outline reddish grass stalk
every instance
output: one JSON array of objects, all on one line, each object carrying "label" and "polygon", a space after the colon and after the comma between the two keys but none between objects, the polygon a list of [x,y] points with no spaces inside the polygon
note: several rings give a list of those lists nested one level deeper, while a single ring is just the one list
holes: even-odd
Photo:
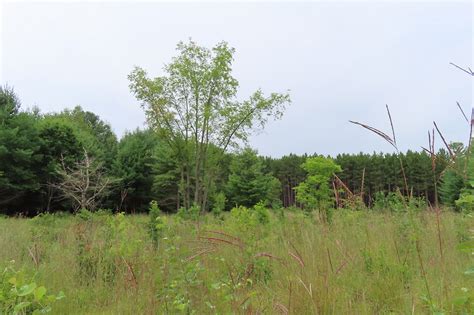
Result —
[{"label": "reddish grass stalk", "polygon": [[274,309],[277,311],[278,311],[282,314],[288,315],[289,313],[289,309],[287,308],[282,304],[278,302],[277,301],[274,305]]},{"label": "reddish grass stalk", "polygon": [[289,251],[288,250],[288,254],[295,260],[296,260],[301,267],[302,268],[306,267],[305,266],[305,264],[301,257]]},{"label": "reddish grass stalk", "polygon": [[185,261],[190,261],[199,256],[212,252],[216,251],[216,249],[214,248],[209,248],[200,251],[192,255],[185,259]]},{"label": "reddish grass stalk", "polygon": [[449,153],[452,160],[455,160],[455,155],[445,139],[443,135],[439,129],[435,121],[433,121],[433,123],[436,129]]},{"label": "reddish grass stalk", "polygon": [[406,195],[409,196],[409,190],[405,171],[401,157],[396,141],[396,137],[394,129],[394,126],[390,111],[388,106],[386,103],[386,106],[387,112],[391,127],[392,133],[392,138],[385,133],[381,131],[380,130],[370,126],[359,122],[348,120],[352,123],[360,126],[376,134],[381,137],[391,145],[395,148],[400,164],[402,174],[404,182]]},{"label": "reddish grass stalk", "polygon": [[214,237],[199,237],[199,239],[206,240],[210,243],[213,244],[226,244],[238,247],[241,249],[243,249],[243,245],[241,244],[237,244],[231,241]]}]

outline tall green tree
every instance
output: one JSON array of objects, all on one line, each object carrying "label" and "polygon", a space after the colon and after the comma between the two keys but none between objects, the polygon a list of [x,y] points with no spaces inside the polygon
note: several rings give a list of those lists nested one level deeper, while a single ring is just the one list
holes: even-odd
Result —
[{"label": "tall green tree", "polygon": [[118,192],[121,196],[117,196],[119,200],[118,206],[120,210],[135,211],[142,211],[148,208],[149,204],[154,198],[152,189],[154,181],[154,170],[156,162],[155,153],[156,148],[159,144],[159,140],[155,133],[149,130],[135,130],[134,132],[128,133],[120,140],[114,165],[114,172],[115,176],[121,179]]},{"label": "tall green tree", "polygon": [[466,170],[467,148],[461,143],[456,142],[450,144],[450,148],[454,155],[455,159],[451,159],[441,179],[440,192],[441,201],[446,205],[455,207],[455,201],[460,197],[461,191],[467,185]]},{"label": "tall green tree", "polygon": [[71,204],[62,200],[58,192],[54,187],[58,184],[61,179],[58,170],[62,168],[62,163],[66,167],[72,167],[76,162],[82,158],[83,152],[83,146],[74,133],[73,129],[69,126],[65,124],[43,120],[39,122],[39,132],[40,144],[38,151],[41,157],[40,165],[38,170],[39,174],[39,179],[41,183],[41,208],[48,212],[52,210],[70,210]]},{"label": "tall green tree", "polygon": [[11,87],[5,86],[0,88],[0,211],[4,212],[9,211],[30,211],[39,205],[31,204],[34,200],[27,197],[38,192],[40,188],[40,184],[37,171],[40,163],[41,157],[38,153],[38,149],[40,144],[38,133],[37,122],[38,118],[34,113],[20,112],[20,103],[18,98]]},{"label": "tall green tree", "polygon": [[230,173],[226,188],[226,196],[229,202],[230,206],[242,206],[251,207],[262,201],[270,205],[280,198],[281,184],[278,179],[268,173],[264,173],[262,159],[259,158],[254,150],[247,148],[242,153],[235,156],[232,160],[230,166]]},{"label": "tall green tree", "polygon": [[[163,137],[174,153],[179,162],[180,184],[180,196],[184,207],[188,207],[193,203],[204,209],[206,209],[209,190],[213,183],[219,163],[228,149],[246,141],[250,133],[256,128],[263,128],[269,118],[279,118],[283,115],[284,106],[290,102],[289,94],[272,93],[267,98],[259,89],[245,101],[237,100],[238,82],[232,75],[232,64],[235,50],[223,41],[210,49],[197,45],[193,40],[186,43],[180,42],[177,47],[178,55],[168,64],[164,68],[165,75],[151,79],[147,75],[146,70],[136,67],[129,76],[131,90],[144,107],[149,125]],[[220,149],[217,153],[210,154],[210,146]]]},{"label": "tall green tree", "polygon": [[111,170],[117,151],[117,138],[111,128],[110,124],[104,121],[97,115],[91,112],[83,110],[80,106],[76,106],[72,110],[66,109],[59,113],[55,113],[44,115],[44,120],[51,123],[59,123],[70,127],[73,131],[75,136],[82,145],[87,151],[89,156],[102,164],[106,170]]}]

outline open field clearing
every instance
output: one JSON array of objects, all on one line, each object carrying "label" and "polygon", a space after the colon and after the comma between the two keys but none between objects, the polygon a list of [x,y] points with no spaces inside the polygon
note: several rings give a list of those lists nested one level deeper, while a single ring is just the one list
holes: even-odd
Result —
[{"label": "open field clearing", "polygon": [[336,212],[329,224],[298,212],[270,213],[262,209],[248,209],[241,207],[219,219],[209,214],[196,220],[174,216],[117,215],[81,212],[76,216],[46,215],[30,219],[0,218],[0,256],[3,264],[11,260],[15,270],[23,270],[27,279],[35,274],[34,282],[47,288],[48,294],[63,291],[66,297],[51,304],[53,314],[223,314],[234,313],[257,314],[418,314],[438,312],[448,314],[470,314],[473,310],[472,254],[472,235],[474,227],[473,216],[444,212],[439,215],[429,212],[393,214],[343,210]]}]

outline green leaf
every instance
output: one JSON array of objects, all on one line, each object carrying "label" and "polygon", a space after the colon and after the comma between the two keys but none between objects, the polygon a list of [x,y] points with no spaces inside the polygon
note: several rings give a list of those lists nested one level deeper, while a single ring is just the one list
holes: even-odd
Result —
[{"label": "green leaf", "polygon": [[56,300],[60,300],[66,297],[63,291],[60,291],[56,297]]},{"label": "green leaf", "polygon": [[23,302],[22,302],[18,304],[14,307],[14,312],[17,313],[30,305],[31,305],[31,302],[25,302],[27,301]]},{"label": "green leaf", "polygon": [[36,301],[40,301],[44,296],[46,294],[47,290],[44,286],[39,286],[41,287],[36,288],[34,292],[34,296]]},{"label": "green leaf", "polygon": [[469,240],[471,241],[468,241],[461,243],[457,245],[457,249],[463,252],[465,252],[469,253],[474,250],[474,240]]},{"label": "green leaf", "polygon": [[463,273],[466,275],[470,275],[470,276],[474,275],[474,266],[471,267]]},{"label": "green leaf", "polygon": [[18,296],[25,296],[33,293],[36,287],[36,283],[32,283],[30,284],[29,284],[22,286],[19,290]]}]

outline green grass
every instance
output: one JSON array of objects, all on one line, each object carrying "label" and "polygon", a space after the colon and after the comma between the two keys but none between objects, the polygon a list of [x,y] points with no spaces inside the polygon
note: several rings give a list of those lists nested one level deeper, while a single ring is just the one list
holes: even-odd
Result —
[{"label": "green grass", "polygon": [[226,214],[222,220],[209,215],[200,218],[200,222],[186,221],[176,216],[164,216],[157,243],[149,235],[149,218],[144,215],[122,216],[96,215],[85,218],[49,215],[34,219],[0,218],[0,266],[14,260],[16,269],[23,268],[31,274],[36,273],[36,282],[52,292],[64,291],[66,298],[54,303],[53,314],[225,314],[234,313],[257,314],[420,314],[438,311],[448,314],[473,314],[473,277],[464,273],[473,263],[472,250],[462,251],[459,246],[472,238],[474,223],[472,216],[444,211],[439,217],[439,230],[435,213],[397,214],[342,210],[336,212],[330,225],[297,212],[286,212],[284,217],[272,214],[268,223],[262,224],[248,217]]}]

